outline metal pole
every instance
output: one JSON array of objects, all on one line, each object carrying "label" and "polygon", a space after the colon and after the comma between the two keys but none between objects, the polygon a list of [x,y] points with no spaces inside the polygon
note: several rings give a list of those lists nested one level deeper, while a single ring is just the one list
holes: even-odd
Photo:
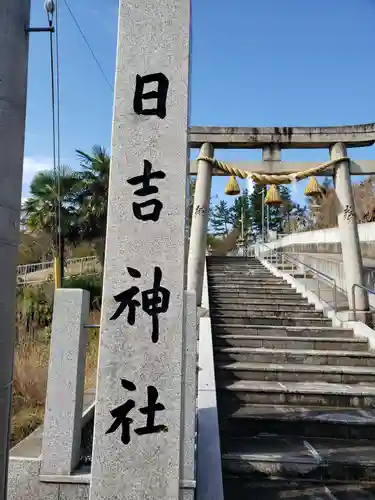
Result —
[{"label": "metal pole", "polygon": [[244,240],[244,208],[242,205],[241,210],[241,238],[243,242]]},{"label": "metal pole", "polygon": [[28,35],[26,31],[29,27],[30,11],[30,0],[1,0],[0,17],[0,134],[0,152],[2,160],[0,166],[0,174],[3,182],[0,191],[0,218],[8,223],[1,224],[0,233],[1,248],[0,273],[2,281],[2,299],[0,303],[0,322],[2,330],[0,338],[0,500],[5,500],[7,496],[7,486],[10,427],[14,346],[16,336],[15,325],[15,301],[19,236],[25,128],[28,53]]},{"label": "metal pole", "polygon": [[265,199],[264,186],[262,188],[262,243],[264,243],[264,216],[265,218],[264,203]]}]

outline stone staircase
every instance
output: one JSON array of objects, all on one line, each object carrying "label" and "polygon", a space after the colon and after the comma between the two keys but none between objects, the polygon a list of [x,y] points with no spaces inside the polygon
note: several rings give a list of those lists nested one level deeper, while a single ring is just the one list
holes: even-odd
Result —
[{"label": "stone staircase", "polygon": [[369,350],[368,340],[353,336],[353,331],[332,327],[332,323],[280,278],[273,275],[255,258],[237,257],[209,257],[207,261],[210,310],[212,326],[225,500],[274,500],[278,499],[363,500],[375,499],[375,354]]}]

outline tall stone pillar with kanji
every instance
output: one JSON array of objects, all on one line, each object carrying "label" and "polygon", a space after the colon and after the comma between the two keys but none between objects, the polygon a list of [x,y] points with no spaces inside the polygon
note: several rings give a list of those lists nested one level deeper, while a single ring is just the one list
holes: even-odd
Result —
[{"label": "tall stone pillar with kanji", "polygon": [[190,7],[190,0],[120,0],[118,46],[108,208],[108,216],[97,389],[90,500],[108,499],[145,500],[179,500],[182,367],[186,246],[185,238],[187,175]]}]

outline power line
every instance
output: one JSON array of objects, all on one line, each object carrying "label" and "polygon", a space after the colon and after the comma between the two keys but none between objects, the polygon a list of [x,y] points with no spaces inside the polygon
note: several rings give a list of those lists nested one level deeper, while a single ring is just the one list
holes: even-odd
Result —
[{"label": "power line", "polygon": [[64,0],[64,2],[70,14],[78,29],[80,33],[95,61],[99,69],[111,90],[113,91],[114,90],[112,85],[106,75],[104,71],[88,41],[81,28],[70,7],[67,1],[68,0]]}]

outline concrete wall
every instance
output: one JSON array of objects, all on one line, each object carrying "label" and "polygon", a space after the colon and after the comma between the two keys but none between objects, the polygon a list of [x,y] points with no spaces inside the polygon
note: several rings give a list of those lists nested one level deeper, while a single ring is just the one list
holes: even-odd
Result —
[{"label": "concrete wall", "polygon": [[[284,251],[296,254],[296,258],[307,265],[325,274],[336,281],[336,285],[339,291],[346,293],[345,278],[345,272],[344,267],[341,261],[322,254],[341,254],[341,246],[339,229],[337,227],[327,229],[290,234],[266,245],[271,248],[278,248]],[[361,245],[362,257],[365,259],[375,259],[375,222],[361,224],[358,226]],[[364,285],[370,289],[375,289],[375,267],[370,267],[370,262],[364,259]],[[375,308],[375,296],[369,294],[369,301],[371,306]]]},{"label": "concrete wall", "polygon": [[[311,253],[341,253],[341,246],[339,229],[336,227],[326,229],[296,233],[285,236],[275,241],[269,242],[267,245],[272,248],[283,248],[288,251]],[[362,257],[375,258],[375,222],[359,224],[359,235],[361,243]]]}]

